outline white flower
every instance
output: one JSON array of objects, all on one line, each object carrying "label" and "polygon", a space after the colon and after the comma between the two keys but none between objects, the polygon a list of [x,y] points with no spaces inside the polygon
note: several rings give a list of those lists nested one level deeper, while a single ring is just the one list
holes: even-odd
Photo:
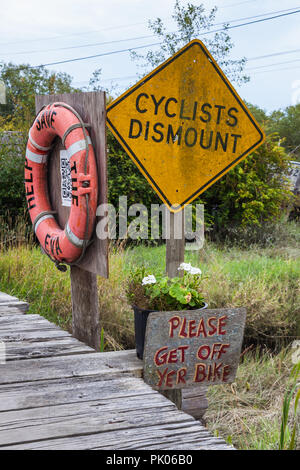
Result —
[{"label": "white flower", "polygon": [[154,275],[149,275],[145,277],[144,277],[142,281],[142,285],[151,284],[152,284],[156,283],[156,279]]},{"label": "white flower", "polygon": [[193,275],[200,274],[202,274],[201,269],[196,267],[191,266],[191,264],[189,263],[181,263],[178,269],[179,270],[183,270]]},{"label": "white flower", "polygon": [[191,267],[190,272],[189,270],[190,274],[194,275],[201,274],[202,274],[201,269],[196,267]]},{"label": "white flower", "polygon": [[190,271],[192,267],[190,263],[183,263],[185,262],[181,263],[179,267],[178,266],[178,270],[183,270],[189,272],[190,272]]}]

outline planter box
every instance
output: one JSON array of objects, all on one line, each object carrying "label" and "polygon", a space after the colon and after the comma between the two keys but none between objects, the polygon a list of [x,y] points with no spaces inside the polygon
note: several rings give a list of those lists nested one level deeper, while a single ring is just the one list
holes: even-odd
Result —
[{"label": "planter box", "polygon": [[[144,346],[145,340],[145,336],[147,321],[149,314],[153,312],[157,312],[154,310],[150,310],[142,309],[136,306],[132,306],[134,313],[135,336],[136,349],[137,357],[143,361]],[[200,309],[206,309],[208,305],[206,304]]]}]

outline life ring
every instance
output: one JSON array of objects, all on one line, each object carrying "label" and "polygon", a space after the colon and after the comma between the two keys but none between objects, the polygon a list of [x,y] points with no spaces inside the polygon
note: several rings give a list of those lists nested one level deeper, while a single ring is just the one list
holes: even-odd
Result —
[{"label": "life ring", "polygon": [[[81,259],[92,235],[96,214],[98,190],[96,160],[91,140],[85,125],[77,112],[65,103],[57,102],[43,108],[36,117],[30,130],[26,149],[25,168],[25,186],[28,208],[35,233],[44,251],[58,265],[62,263],[71,264]],[[70,165],[72,182],[72,202],[69,217],[64,229],[60,227],[56,221],[49,201],[47,177],[47,160],[53,140],[59,135],[66,149]]]}]

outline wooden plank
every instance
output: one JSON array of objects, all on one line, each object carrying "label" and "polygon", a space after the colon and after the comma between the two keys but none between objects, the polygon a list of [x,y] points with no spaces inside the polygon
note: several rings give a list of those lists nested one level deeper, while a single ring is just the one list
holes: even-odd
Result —
[{"label": "wooden plank", "polygon": [[[160,424],[175,423],[183,423],[190,422],[192,418],[185,414],[177,410],[161,410],[161,407],[147,409],[117,411],[110,410],[107,414],[102,412],[101,407],[95,415],[79,416],[77,412],[74,416],[66,417],[56,417],[53,422],[49,422],[49,418],[41,424],[31,425],[27,422],[24,428],[24,423],[20,427],[12,428],[11,423],[8,428],[0,427],[0,447],[13,444],[31,442],[70,436],[85,435],[101,432],[110,432],[121,429],[137,428],[137,433],[139,426],[151,426]],[[51,406],[48,410],[50,416],[54,411]],[[32,416],[34,416],[34,410],[32,410]]]},{"label": "wooden plank", "polygon": [[[105,92],[89,92],[82,93],[47,95],[40,95],[35,97],[36,109],[36,113],[45,105],[56,102],[65,102],[74,108],[80,115],[84,122],[91,124],[89,131],[93,145],[96,159],[98,174],[98,200],[97,205],[106,204],[108,199],[107,167],[106,142],[106,117],[105,96]],[[63,147],[59,141],[53,150],[52,155],[49,161],[49,170],[50,180],[49,185],[51,189],[50,194],[53,210],[57,211],[57,218],[60,226],[64,227],[70,212],[70,208],[62,206],[60,189],[61,183],[59,152]],[[104,277],[108,277],[108,240],[101,240],[95,236],[92,244],[88,247],[83,260],[78,264],[81,268]],[[100,221],[100,217],[96,216],[96,223]]]},{"label": "wooden plank", "polygon": [[145,397],[154,393],[152,389],[146,385],[142,379],[134,377],[118,377],[108,380],[107,374],[103,376],[96,376],[76,377],[28,382],[17,383],[6,385],[1,385],[0,390],[0,412],[12,410],[32,408],[34,403],[34,407],[41,407],[72,403],[91,401],[96,399],[109,400],[122,399],[125,397],[135,397],[141,395]]},{"label": "wooden plank", "polygon": [[171,402],[163,397],[159,394],[153,391],[148,396],[142,395],[131,397],[123,396],[121,400],[119,398],[106,400],[102,399],[58,405],[41,407],[34,407],[29,409],[21,410],[4,411],[0,413],[0,431],[14,429],[25,426],[41,426],[44,422],[51,423],[74,417],[78,418],[87,416],[91,417],[100,416],[109,418],[111,415],[133,411],[147,411],[160,407],[162,414],[165,411],[176,410],[175,405]]},{"label": "wooden plank", "polygon": [[27,331],[21,328],[17,329],[15,328],[10,330],[4,330],[0,329],[0,340],[7,342],[5,343],[14,342],[18,342],[25,341],[29,343],[39,342],[44,341],[49,341],[55,339],[64,338],[68,338],[73,337],[67,331],[56,328],[50,328],[43,330],[31,330]]},{"label": "wooden plank", "polygon": [[50,322],[43,317],[37,314],[30,314],[22,315],[16,314],[18,315],[6,315],[8,316],[3,315],[0,319],[0,328],[7,323],[26,323],[34,321],[38,321],[46,323],[51,324]]},{"label": "wooden plank", "polygon": [[[222,440],[212,437],[209,432],[186,414],[178,411],[171,402],[153,390],[139,378],[142,373],[142,362],[136,358],[135,350],[96,354],[89,348],[38,315],[28,315],[12,314],[0,316],[0,339],[6,343],[7,359],[16,358],[28,358],[31,354],[52,355],[48,358],[34,359],[26,359],[26,367],[20,365],[24,362],[15,360],[0,366],[0,445],[1,449],[135,449],[197,450],[202,449],[221,450],[230,448]],[[195,390],[188,390],[185,400],[196,401]],[[64,356],[51,357],[60,353]]]},{"label": "wooden plank", "polygon": [[97,353],[72,355],[67,357],[59,357],[36,359],[27,359],[25,368],[22,361],[12,361],[9,366],[0,364],[0,384],[24,382],[81,376],[107,375],[106,377],[112,377],[121,376],[124,374],[140,377],[142,373],[141,361],[136,358],[135,350],[121,351],[102,353]]},{"label": "wooden plank", "polygon": [[67,356],[71,354],[84,354],[93,352],[94,350],[86,345],[71,337],[69,338],[63,337],[65,338],[58,338],[46,341],[34,342],[19,341],[6,343],[6,361],[25,360],[36,358],[40,358],[60,356]]},{"label": "wooden plank", "polygon": [[7,314],[16,313],[13,311],[17,309],[18,313],[24,313],[28,310],[29,306],[29,304],[25,302],[19,300],[18,298],[14,297],[2,292],[0,292],[0,315],[4,315],[6,311]]},{"label": "wooden plank", "polygon": [[133,449],[147,449],[152,445],[161,445],[160,449],[164,450],[166,445],[171,442],[176,444],[175,449],[184,443],[184,450],[192,449],[199,450],[204,447],[206,449],[213,447],[217,450],[232,450],[232,447],[226,445],[224,441],[220,439],[213,438],[205,428],[195,421],[191,421],[186,423],[172,423],[150,426],[139,426],[138,429],[134,428],[117,430],[112,432],[102,432],[95,434],[78,436],[27,443],[3,447],[2,449],[49,449],[66,450],[71,449],[82,450],[87,449],[100,450],[119,449],[124,450]]},{"label": "wooden plank", "polygon": [[13,296],[11,296],[3,292],[0,292],[0,303],[4,302],[13,301],[19,301],[19,299]]},{"label": "wooden plank", "polygon": [[29,308],[29,305],[25,302],[3,302],[1,303],[0,304],[0,315],[15,314],[15,313],[19,314],[23,314],[27,312]]},{"label": "wooden plank", "polygon": [[6,315],[0,316],[0,330],[3,331],[7,329],[13,329],[13,331],[21,330],[26,327],[30,329],[36,329],[38,328],[43,329],[47,328],[53,329],[57,328],[58,329],[60,328],[39,315],[34,314],[18,315],[20,314],[15,315],[11,315]]},{"label": "wooden plank", "polygon": [[0,317],[5,316],[12,315],[10,314],[17,315],[24,315],[24,313],[27,313],[15,307],[7,309],[6,307],[2,309],[0,305]]}]

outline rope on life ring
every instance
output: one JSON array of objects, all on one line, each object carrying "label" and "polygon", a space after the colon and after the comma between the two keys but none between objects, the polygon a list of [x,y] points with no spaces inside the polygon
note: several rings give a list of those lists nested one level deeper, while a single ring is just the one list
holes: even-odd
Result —
[{"label": "rope on life ring", "polygon": [[[26,149],[25,168],[25,186],[28,208],[35,233],[44,251],[61,271],[67,270],[61,263],[72,265],[79,262],[83,257],[92,235],[96,216],[98,189],[96,160],[91,140],[87,129],[89,125],[84,123],[79,115],[71,106],[61,102],[57,102],[42,108],[36,117],[30,130]],[[71,170],[72,188],[72,202],[69,217],[64,229],[59,226],[54,217],[55,213],[52,209],[49,199],[47,177],[47,164],[49,152],[53,146],[53,141],[57,136],[61,138],[63,144],[66,149]]]}]

